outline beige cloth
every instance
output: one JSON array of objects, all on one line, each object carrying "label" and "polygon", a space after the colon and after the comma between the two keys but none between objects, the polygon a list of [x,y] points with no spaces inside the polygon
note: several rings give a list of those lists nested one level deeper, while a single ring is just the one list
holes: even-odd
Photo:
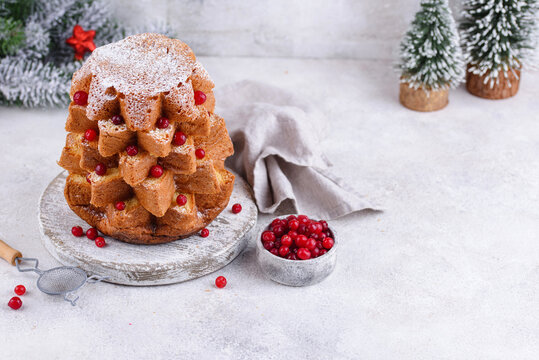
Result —
[{"label": "beige cloth", "polygon": [[285,90],[261,83],[250,81],[242,81],[216,90],[217,108],[216,112],[225,119],[235,150],[235,155],[227,160],[227,165],[246,179],[252,187],[259,210],[264,213],[272,213],[282,206],[291,207],[297,212],[326,219],[333,219],[357,211],[373,207],[366,199],[335,175],[331,169],[331,164],[320,150],[317,127],[324,121],[322,114],[306,101]]}]

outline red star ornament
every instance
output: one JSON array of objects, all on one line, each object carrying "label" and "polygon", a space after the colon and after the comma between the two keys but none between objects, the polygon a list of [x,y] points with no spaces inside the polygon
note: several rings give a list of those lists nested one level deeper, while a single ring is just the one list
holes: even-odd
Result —
[{"label": "red star ornament", "polygon": [[73,36],[67,39],[66,42],[68,44],[76,51],[74,56],[76,60],[82,60],[84,55],[87,51],[92,52],[96,47],[93,40],[96,34],[95,30],[90,30],[86,31],[79,25],[75,25],[73,29]]}]

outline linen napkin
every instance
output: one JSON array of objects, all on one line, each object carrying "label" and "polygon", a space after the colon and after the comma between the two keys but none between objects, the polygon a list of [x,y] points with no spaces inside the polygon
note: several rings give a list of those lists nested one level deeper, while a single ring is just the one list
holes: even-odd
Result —
[{"label": "linen napkin", "polygon": [[354,189],[336,176],[330,168],[331,164],[320,150],[317,127],[324,123],[324,117],[316,108],[307,101],[288,91],[267,84],[246,80],[217,89],[215,93],[217,100],[217,113],[225,119],[229,133],[234,144],[235,154],[227,160],[227,166],[246,179],[253,189],[255,199],[260,212],[271,213],[289,207],[295,212],[326,219],[332,219],[365,209],[373,209],[372,205]]}]

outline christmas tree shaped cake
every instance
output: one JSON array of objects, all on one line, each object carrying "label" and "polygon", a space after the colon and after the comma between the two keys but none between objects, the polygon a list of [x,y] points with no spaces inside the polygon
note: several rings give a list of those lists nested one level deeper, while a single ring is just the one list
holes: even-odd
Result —
[{"label": "christmas tree shaped cake", "polygon": [[214,113],[215,100],[212,89],[214,84],[189,47],[180,41],[156,34],[140,34],[96,49],[79,70],[73,76],[70,94],[72,99],[66,124],[67,138],[59,164],[69,172],[65,188],[65,197],[71,209],[87,222],[105,234],[130,243],[164,243],[184,237],[205,227],[226,207],[234,185],[234,176],[224,168],[224,160],[234,152],[223,119]]}]

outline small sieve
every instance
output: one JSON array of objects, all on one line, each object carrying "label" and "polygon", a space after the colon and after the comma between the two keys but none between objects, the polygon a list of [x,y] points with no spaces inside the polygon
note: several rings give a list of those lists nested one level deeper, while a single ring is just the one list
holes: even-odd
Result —
[{"label": "small sieve", "polygon": [[[49,295],[58,295],[63,296],[64,300],[71,303],[74,307],[79,297],[74,293],[87,283],[97,283],[108,278],[95,275],[88,277],[85,271],[77,267],[67,266],[58,267],[47,270],[42,270],[38,268],[39,262],[37,258],[24,258],[20,252],[10,247],[0,239],[0,256],[13,265],[15,265],[20,272],[34,272],[38,274],[37,286],[39,290]],[[33,266],[27,265],[27,267],[23,267],[22,262],[33,263]]]}]

